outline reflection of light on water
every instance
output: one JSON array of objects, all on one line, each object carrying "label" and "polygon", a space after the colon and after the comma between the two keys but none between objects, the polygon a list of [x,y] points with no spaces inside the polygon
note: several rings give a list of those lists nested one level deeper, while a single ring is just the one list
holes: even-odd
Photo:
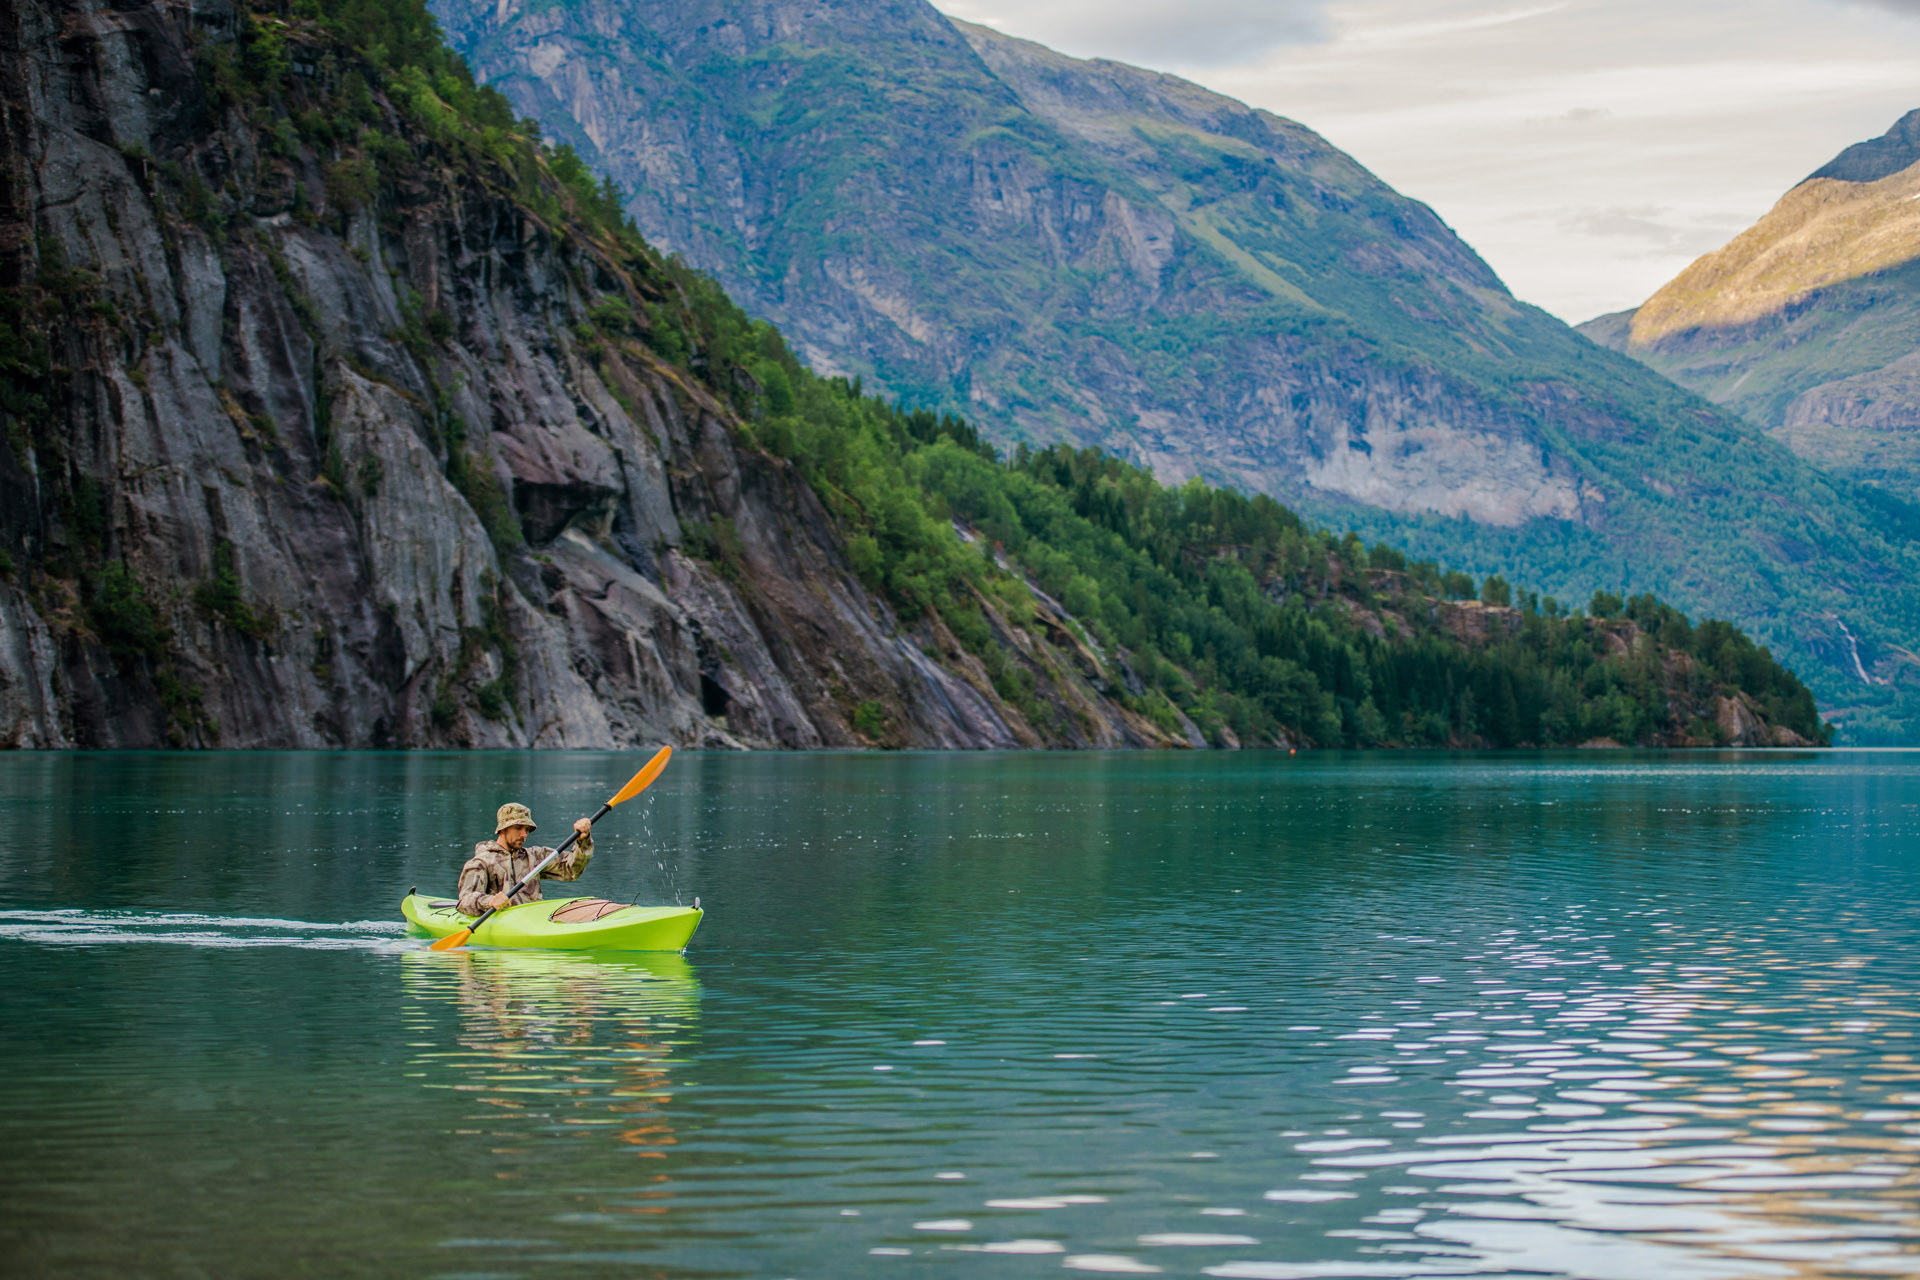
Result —
[{"label": "reflection of light on water", "polygon": [[[1380,1261],[1232,1262],[1203,1269],[1210,1276],[1257,1280],[1334,1276],[1481,1276],[1535,1272],[1620,1280],[1920,1273],[1912,1242],[1919,1237],[1920,1067],[1904,1048],[1917,1007],[1913,992],[1861,983],[1858,957],[1814,965],[1691,935],[1667,949],[1713,963],[1651,962],[1625,974],[1593,940],[1564,929],[1558,939],[1525,941],[1513,932],[1480,953],[1475,1008],[1429,1009],[1425,999],[1404,999],[1344,1039],[1392,1045],[1392,1055],[1348,1064],[1345,1089],[1390,1086],[1436,1066],[1470,1104],[1468,1118],[1505,1124],[1493,1133],[1410,1134],[1411,1144],[1332,1129],[1294,1144],[1317,1168],[1302,1183],[1334,1172],[1359,1180],[1389,1173],[1403,1183],[1379,1190],[1420,1200],[1368,1216],[1368,1229],[1324,1233],[1372,1242],[1359,1248]],[[1855,1093],[1879,1094],[1884,1105],[1840,1107],[1827,1095],[1844,1082],[1821,1068],[1843,1059]],[[1287,1186],[1267,1192],[1267,1201],[1311,1205],[1351,1193]],[[1420,1112],[1381,1111],[1398,1128],[1421,1128]],[[1568,970],[1600,969],[1584,982]]]},{"label": "reflection of light on water", "polygon": [[[536,1134],[616,1141],[640,1158],[664,1160],[676,1141],[666,1105],[672,1100],[671,1076],[698,1020],[699,986],[690,964],[679,955],[487,951],[413,952],[406,957],[405,975],[413,1053],[410,1073],[426,1087],[471,1095],[476,1107],[468,1134],[515,1142]],[[670,1193],[657,1189],[636,1192],[607,1211],[642,1216],[664,1214]],[[450,1031],[446,1016],[450,1008],[458,1017]]]}]

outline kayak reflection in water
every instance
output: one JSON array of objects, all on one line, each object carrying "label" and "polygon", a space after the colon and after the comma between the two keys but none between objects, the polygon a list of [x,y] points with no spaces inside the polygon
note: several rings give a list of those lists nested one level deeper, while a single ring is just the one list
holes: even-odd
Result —
[{"label": "kayak reflection in water", "polygon": [[[526,846],[527,836],[537,828],[526,805],[509,802],[497,810],[495,839],[477,843],[472,857],[463,865],[458,886],[458,909],[466,916],[477,916],[487,909],[505,907],[509,902],[506,891],[528,874],[534,866],[554,851],[548,846]],[[590,820],[582,817],[573,824],[579,838],[573,847],[546,867],[539,878],[513,894],[512,901],[521,903],[541,900],[541,880],[574,881],[583,873],[594,854]]]}]

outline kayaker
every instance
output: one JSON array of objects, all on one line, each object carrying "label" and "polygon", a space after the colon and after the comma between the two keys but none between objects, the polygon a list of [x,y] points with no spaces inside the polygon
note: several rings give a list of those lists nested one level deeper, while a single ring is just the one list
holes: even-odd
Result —
[{"label": "kayaker", "polygon": [[[527,836],[537,829],[529,809],[525,805],[509,802],[497,810],[495,839],[478,843],[471,858],[463,865],[458,886],[458,908],[463,915],[476,916],[488,909],[508,905],[506,892],[552,851],[551,847],[526,845]],[[538,901],[542,896],[540,880],[574,881],[583,873],[594,854],[590,820],[582,817],[573,824],[580,837],[572,848],[544,869],[539,878],[513,895],[514,902]]]}]

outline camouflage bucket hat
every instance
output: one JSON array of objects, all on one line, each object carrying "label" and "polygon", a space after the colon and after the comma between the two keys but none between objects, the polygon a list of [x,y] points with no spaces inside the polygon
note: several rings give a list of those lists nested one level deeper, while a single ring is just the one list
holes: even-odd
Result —
[{"label": "camouflage bucket hat", "polygon": [[511,826],[525,826],[531,830],[537,829],[529,809],[525,805],[518,803],[506,803],[497,810],[496,835]]}]

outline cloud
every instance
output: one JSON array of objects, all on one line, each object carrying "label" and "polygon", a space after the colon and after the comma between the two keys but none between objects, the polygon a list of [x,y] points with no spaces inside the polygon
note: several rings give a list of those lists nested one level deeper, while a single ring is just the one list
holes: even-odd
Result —
[{"label": "cloud", "polygon": [[1633,205],[1547,212],[1536,216],[1549,218],[1566,234],[1625,241],[1617,251],[1620,255],[1643,258],[1694,257],[1719,247],[1740,230],[1744,219],[1737,214],[1688,214],[1663,205]]},{"label": "cloud", "polygon": [[1482,10],[1477,1],[1466,11],[1448,13],[1425,9],[1424,16],[1414,18],[1401,14],[1398,5],[1375,10],[1339,32],[1342,42],[1351,45],[1429,44],[1435,40],[1466,33],[1482,32],[1554,14],[1569,8],[1571,0],[1558,0],[1554,3],[1493,10]]},{"label": "cloud", "polygon": [[1576,107],[1566,111],[1550,115],[1539,115],[1527,117],[1524,123],[1531,125],[1585,124],[1611,118],[1613,113],[1610,109],[1595,107]]},{"label": "cloud", "polygon": [[1079,56],[1104,57],[1158,67],[1212,67],[1244,64],[1283,46],[1319,43],[1331,37],[1325,15],[1329,0],[1191,0],[1177,4],[1162,0],[984,0],[943,0],[938,7],[952,16],[998,29]]}]

